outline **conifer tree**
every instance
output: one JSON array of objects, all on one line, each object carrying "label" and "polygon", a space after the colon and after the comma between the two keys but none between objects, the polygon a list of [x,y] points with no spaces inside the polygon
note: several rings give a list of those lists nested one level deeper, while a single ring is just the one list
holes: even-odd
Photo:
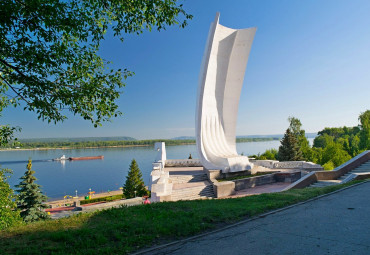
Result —
[{"label": "conifer tree", "polygon": [[135,159],[133,159],[130,165],[130,169],[128,174],[126,178],[126,181],[123,188],[123,192],[125,197],[128,198],[134,198],[135,196],[139,196],[137,197],[148,195],[148,191],[145,187],[141,172]]},{"label": "conifer tree", "polygon": [[311,148],[305,134],[305,130],[301,129],[302,125],[301,121],[297,118],[291,116],[291,117],[288,118],[288,122],[290,123],[289,128],[291,132],[295,137],[302,153],[301,161],[302,160],[312,160],[312,153]]},{"label": "conifer tree", "polygon": [[0,169],[0,230],[1,230],[21,222],[21,218],[18,210],[16,210],[16,203],[12,201],[14,197],[13,192],[13,191],[10,187],[10,186],[7,182],[7,178],[6,174],[10,174],[12,170],[6,169]]},{"label": "conifer tree", "polygon": [[47,201],[47,197],[42,193],[40,189],[40,185],[39,185],[34,182],[38,179],[33,175],[36,172],[32,170],[32,160],[30,159],[27,165],[27,170],[24,175],[19,179],[23,180],[15,187],[20,188],[17,190],[18,194],[17,199],[18,207],[21,211],[21,216],[25,222],[30,222],[49,218],[47,214],[43,209],[47,208],[47,205],[42,203]]},{"label": "conifer tree", "polygon": [[301,148],[300,147],[298,141],[295,136],[291,131],[289,127],[285,133],[283,139],[281,140],[281,144],[279,148],[278,155],[278,159],[281,161],[296,161],[303,160]]}]

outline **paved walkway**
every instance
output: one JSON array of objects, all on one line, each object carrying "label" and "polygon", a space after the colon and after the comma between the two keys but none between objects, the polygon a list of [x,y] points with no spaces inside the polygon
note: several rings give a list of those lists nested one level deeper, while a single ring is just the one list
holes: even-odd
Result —
[{"label": "paved walkway", "polygon": [[221,231],[178,243],[159,250],[146,252],[149,254],[234,254],[251,254],[255,255],[264,254],[310,254],[314,255],[327,254],[370,254],[370,181],[357,186],[302,204],[226,229]]},{"label": "paved walkway", "polygon": [[[96,198],[108,196],[117,195],[122,194],[122,190],[115,190],[113,191],[97,193],[94,193],[92,196],[92,198]],[[58,206],[62,206],[63,204],[67,202],[72,203],[74,199],[70,199],[64,200],[65,199],[62,199],[58,200],[52,200],[48,202],[45,203],[51,205],[54,207]],[[77,199],[81,201],[84,200],[85,195],[80,195]]]}]

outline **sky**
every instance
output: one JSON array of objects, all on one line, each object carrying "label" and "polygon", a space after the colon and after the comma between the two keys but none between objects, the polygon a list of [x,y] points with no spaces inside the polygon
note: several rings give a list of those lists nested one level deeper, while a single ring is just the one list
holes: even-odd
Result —
[{"label": "sky", "polygon": [[354,126],[358,125],[358,115],[370,108],[370,1],[366,0],[312,0],[308,1],[284,0],[187,0],[182,2],[185,10],[194,16],[185,29],[172,27],[160,32],[146,32],[140,35],[127,35],[123,43],[109,34],[102,44],[100,53],[105,59],[113,61],[114,68],[125,68],[135,72],[135,76],[125,80],[127,84],[117,102],[123,115],[109,122],[103,123],[103,127],[94,128],[92,124],[77,117],[68,115],[69,119],[56,125],[43,122],[37,119],[36,113],[24,111],[20,108],[8,108],[3,112],[2,123],[21,127],[23,132],[16,134],[20,138],[63,137],[94,137],[129,136],[139,139],[162,139],[183,136],[195,136],[195,110],[200,66],[210,25],[214,19],[216,12],[220,12],[220,24],[232,28],[257,27],[246,70],[239,106],[237,128],[237,135],[252,135],[283,134],[288,126],[288,117],[293,116],[300,119],[307,133],[317,132],[327,127]]}]

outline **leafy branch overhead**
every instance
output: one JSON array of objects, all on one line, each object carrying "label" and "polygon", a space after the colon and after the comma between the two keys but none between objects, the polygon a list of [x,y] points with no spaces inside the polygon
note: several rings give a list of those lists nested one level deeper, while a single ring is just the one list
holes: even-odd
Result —
[{"label": "leafy branch overhead", "polygon": [[133,75],[131,71],[111,68],[110,63],[98,55],[100,43],[105,37],[107,30],[111,29],[122,41],[124,34],[139,34],[146,30],[156,29],[160,31],[171,25],[179,25],[182,29],[192,17],[184,11],[183,6],[176,0],[72,0],[67,1],[57,0],[1,0],[0,8],[0,110],[9,105],[18,106],[23,100],[26,110],[37,112],[38,118],[50,122],[55,122],[66,120],[65,109],[90,121],[96,126],[113,117],[121,114],[115,101],[120,95],[125,84],[124,80]]}]

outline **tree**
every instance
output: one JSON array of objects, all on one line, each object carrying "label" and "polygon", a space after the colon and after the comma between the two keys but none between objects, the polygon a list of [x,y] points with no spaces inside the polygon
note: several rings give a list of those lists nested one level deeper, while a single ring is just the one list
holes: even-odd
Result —
[{"label": "tree", "polygon": [[370,110],[368,110],[360,114],[359,119],[361,124],[360,139],[360,147],[362,150],[366,150],[370,149]]},{"label": "tree", "polygon": [[47,208],[47,204],[42,203],[47,201],[47,196],[43,195],[40,189],[40,185],[39,185],[34,182],[38,179],[33,175],[36,172],[32,170],[32,160],[30,159],[27,165],[27,170],[24,175],[20,179],[22,180],[19,185],[15,186],[20,189],[17,190],[18,195],[17,196],[17,201],[18,207],[21,211],[20,214],[24,221],[29,222],[36,221],[41,219],[45,219],[49,218],[47,214],[43,209]]},{"label": "tree", "polygon": [[16,210],[16,203],[12,200],[14,199],[13,190],[12,190],[7,182],[7,178],[10,177],[5,175],[7,174],[11,174],[11,170],[7,169],[0,169],[0,230],[4,229],[17,224],[22,221],[18,210]]},{"label": "tree", "polygon": [[329,144],[334,142],[334,137],[331,136],[325,133],[326,134],[319,135],[314,139],[313,146],[317,148],[324,148],[329,145]]},{"label": "tree", "polygon": [[340,143],[332,142],[325,147],[325,148],[322,152],[322,156],[320,164],[323,165],[324,169],[327,170],[332,170],[333,168],[338,166],[342,164],[351,159],[351,156],[344,150],[342,145]]},{"label": "tree", "polygon": [[156,29],[160,31],[165,29],[169,26],[178,25],[183,29],[192,17],[184,11],[182,4],[177,4],[178,0],[137,0],[133,1],[97,0],[1,0],[0,8],[0,112],[6,107],[23,105],[25,110],[36,112],[38,118],[50,122],[58,122],[66,119],[65,110],[92,122],[95,127],[108,120],[121,114],[115,101],[120,95],[125,84],[123,80],[134,74],[126,69],[114,69],[110,66],[110,62],[98,55],[101,41],[105,39],[107,31],[111,31],[114,35],[123,41],[123,34],[140,34],[147,30]]},{"label": "tree", "polygon": [[289,117],[288,119],[289,123],[290,123],[289,128],[291,132],[296,138],[301,151],[302,151],[302,160],[304,159],[308,160],[312,160],[312,155],[311,148],[307,139],[305,135],[305,130],[301,129],[302,125],[301,121],[297,118],[293,117]]},{"label": "tree", "polygon": [[263,160],[276,160],[278,156],[278,152],[277,150],[272,148],[273,149],[267,149],[263,154],[258,157],[258,159]]},{"label": "tree", "polygon": [[148,191],[145,187],[144,180],[143,182],[142,174],[135,159],[133,159],[130,165],[130,169],[125,182],[123,189],[123,193],[126,198],[133,198],[137,196],[141,197],[142,196],[148,195]]},{"label": "tree", "polygon": [[303,159],[302,156],[302,152],[300,148],[297,140],[294,134],[292,133],[290,128],[288,128],[285,133],[283,139],[281,140],[281,144],[279,148],[278,155],[278,160],[281,161],[298,161]]}]

